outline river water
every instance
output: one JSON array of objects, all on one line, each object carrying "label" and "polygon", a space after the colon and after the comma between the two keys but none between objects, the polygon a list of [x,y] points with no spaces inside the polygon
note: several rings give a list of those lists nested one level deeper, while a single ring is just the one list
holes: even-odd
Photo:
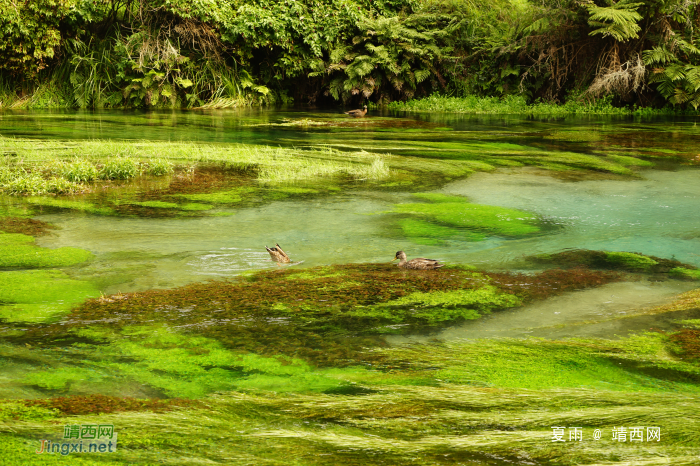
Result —
[{"label": "river water", "polygon": [[[372,124],[349,126],[285,126],[284,122],[304,120],[339,121],[337,112],[304,111],[246,110],[211,112],[45,112],[3,113],[0,117],[0,136],[49,139],[127,139],[262,144],[297,147],[321,145],[422,157],[461,157],[460,148],[482,144],[486,158],[491,141],[498,150],[568,151],[585,154],[624,150],[651,155],[655,166],[637,170],[635,176],[599,176],[595,173],[574,177],[530,167],[502,167],[488,173],[480,172],[427,190],[466,197],[474,203],[518,209],[538,215],[553,228],[544,234],[518,238],[491,236],[477,243],[453,238],[421,245],[396,232],[395,217],[389,213],[395,205],[411,201],[411,192],[425,191],[419,184],[403,191],[357,187],[337,194],[300,197],[239,207],[220,207],[220,216],[161,218],[93,215],[73,210],[49,210],[35,217],[60,227],[53,234],[37,239],[37,244],[50,248],[69,246],[87,249],[96,255],[92,264],[72,271],[73,275],[86,279],[110,269],[129,269],[138,273],[116,275],[101,285],[103,294],[175,287],[212,278],[227,278],[243,272],[275,267],[263,247],[279,242],[299,267],[358,262],[389,262],[397,250],[405,250],[409,257],[430,257],[454,264],[471,264],[483,269],[513,270],[525,255],[556,252],[570,248],[638,252],[700,266],[699,172],[693,151],[700,132],[694,119],[635,121],[623,118],[596,118],[539,119],[515,117],[473,117],[453,115],[395,115],[374,113]],[[654,305],[689,286],[673,281],[627,292],[628,298],[618,303],[620,307]],[[21,198],[4,198],[3,203],[23,204]],[[509,336],[521,334],[516,330],[494,334]],[[571,322],[581,319],[576,311],[571,315]],[[606,299],[592,292],[594,302]]]}]

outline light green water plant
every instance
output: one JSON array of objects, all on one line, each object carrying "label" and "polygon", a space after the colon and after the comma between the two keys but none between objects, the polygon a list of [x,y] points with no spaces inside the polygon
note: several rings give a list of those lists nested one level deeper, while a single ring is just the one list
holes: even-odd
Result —
[{"label": "light green water plant", "polygon": [[442,244],[446,240],[473,241],[480,241],[486,238],[485,234],[438,224],[417,218],[405,218],[398,221],[403,234],[417,244],[423,244],[427,245],[436,244]]},{"label": "light green water plant", "polygon": [[631,269],[646,270],[659,263],[658,262],[648,257],[637,254],[625,252],[615,252],[609,251],[605,252],[608,261],[614,264],[620,264]]},{"label": "light green water plant", "polygon": [[23,200],[31,205],[39,207],[49,207],[74,210],[99,215],[110,215],[114,213],[114,211],[107,207],[98,207],[89,202],[81,200],[74,200],[62,198],[46,197],[30,197]]},{"label": "light green water plant", "polygon": [[28,268],[51,267],[66,267],[84,262],[92,258],[92,254],[88,251],[82,249],[70,247],[64,247],[55,249],[43,248],[34,245],[34,238],[23,234],[4,233],[0,232],[0,268]]},{"label": "light green water plant", "polygon": [[670,270],[669,274],[679,277],[687,278],[695,280],[700,280],[700,270],[696,269],[690,269],[682,267],[677,267]]},{"label": "light green water plant", "polygon": [[13,322],[40,322],[49,321],[68,312],[72,307],[88,298],[94,298],[100,295],[95,285],[88,281],[76,280],[71,278],[63,272],[58,270],[33,270],[11,271],[0,271],[0,318]]},{"label": "light green water plant", "polygon": [[[393,212],[415,216],[407,224],[405,219],[401,225],[405,232],[421,241],[430,240],[440,237],[444,239],[458,237],[454,229],[458,228],[468,231],[462,236],[467,240],[473,241],[483,239],[485,235],[518,236],[536,233],[540,231],[540,221],[537,216],[519,210],[469,203],[467,199],[459,196],[452,196],[436,193],[420,193],[413,196],[430,202],[398,204],[394,206]],[[436,222],[435,227],[431,228],[429,221]],[[422,223],[414,223],[417,219]]]}]

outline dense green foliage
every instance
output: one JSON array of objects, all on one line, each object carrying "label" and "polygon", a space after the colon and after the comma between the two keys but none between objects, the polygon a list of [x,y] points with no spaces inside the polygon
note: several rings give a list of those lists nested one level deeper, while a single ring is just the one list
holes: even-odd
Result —
[{"label": "dense green foliage", "polygon": [[499,0],[491,3],[468,0],[273,0],[192,2],[187,0],[40,0],[23,9],[6,0],[0,1],[0,97],[1,106],[158,107],[222,107],[269,102],[370,101],[383,102],[440,92],[458,96],[476,95],[499,96],[518,94],[530,101],[540,99],[556,102],[567,100],[590,101],[606,96],[619,105],[662,106],[667,103],[696,109],[700,103],[700,51],[693,36],[697,21],[697,0],[601,0],[582,2],[571,0]]}]

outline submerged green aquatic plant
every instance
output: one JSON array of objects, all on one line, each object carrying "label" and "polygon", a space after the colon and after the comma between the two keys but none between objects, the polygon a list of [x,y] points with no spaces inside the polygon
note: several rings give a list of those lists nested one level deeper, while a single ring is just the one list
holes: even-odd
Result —
[{"label": "submerged green aquatic plant", "polygon": [[54,249],[42,248],[34,245],[34,238],[23,234],[15,233],[0,233],[0,268],[28,268],[51,267],[66,267],[84,262],[92,258],[92,254],[88,251],[77,248],[69,247],[65,247]]},{"label": "submerged green aquatic plant", "polygon": [[107,207],[99,207],[90,202],[83,200],[76,200],[47,197],[30,197],[24,200],[31,205],[41,207],[50,207],[64,209],[69,209],[99,215],[110,215],[114,214],[114,210]]},{"label": "submerged green aquatic plant", "polygon": [[638,254],[623,252],[606,252],[607,260],[609,263],[622,265],[625,269],[642,270],[650,270],[653,265],[658,265],[658,262],[650,257]]},{"label": "submerged green aquatic plant", "polygon": [[414,218],[400,219],[398,223],[404,235],[417,244],[439,244],[447,240],[470,241],[480,241],[486,238],[485,234],[467,230],[446,226],[423,220]]},{"label": "submerged green aquatic plant", "polygon": [[452,196],[436,193],[421,193],[413,195],[430,202],[399,204],[394,206],[393,212],[413,215],[415,218],[402,219],[400,224],[404,232],[411,238],[423,243],[438,239],[459,239],[469,241],[476,241],[485,239],[487,235],[510,236],[520,236],[541,232],[540,220],[537,216],[522,211],[494,206],[482,205],[469,203],[467,199],[459,196]]},{"label": "submerged green aquatic plant", "polygon": [[700,270],[696,269],[691,269],[684,267],[675,267],[669,271],[670,274],[678,277],[690,279],[695,280],[700,280]]},{"label": "submerged green aquatic plant", "polygon": [[622,270],[632,272],[663,273],[669,273],[690,278],[695,274],[695,267],[673,259],[667,259],[636,253],[609,251],[597,251],[576,249],[553,254],[544,254],[526,257],[526,260],[531,262],[553,264],[564,267],[578,267],[583,266],[592,268]]},{"label": "submerged green aquatic plant", "polygon": [[99,296],[99,291],[93,283],[86,281],[72,279],[63,272],[56,270],[28,270],[24,271],[0,271],[0,318],[13,322],[40,322],[49,321],[67,313],[71,308],[87,299]]},{"label": "submerged green aquatic plant", "polygon": [[0,232],[11,233],[17,233],[32,236],[41,236],[48,233],[49,230],[56,228],[55,226],[43,221],[29,218],[17,217],[4,217],[0,215]]}]

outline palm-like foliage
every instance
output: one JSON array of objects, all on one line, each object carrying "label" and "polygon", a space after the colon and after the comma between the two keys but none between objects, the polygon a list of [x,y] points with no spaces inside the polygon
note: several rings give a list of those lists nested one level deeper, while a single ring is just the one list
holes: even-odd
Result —
[{"label": "palm-like foliage", "polygon": [[604,37],[611,37],[618,41],[623,42],[632,39],[636,39],[641,28],[638,23],[643,17],[637,10],[644,4],[640,2],[633,3],[626,0],[622,0],[608,6],[602,7],[594,4],[587,6],[590,16],[588,20],[589,25],[596,28],[588,34],[593,35],[601,34]]}]

